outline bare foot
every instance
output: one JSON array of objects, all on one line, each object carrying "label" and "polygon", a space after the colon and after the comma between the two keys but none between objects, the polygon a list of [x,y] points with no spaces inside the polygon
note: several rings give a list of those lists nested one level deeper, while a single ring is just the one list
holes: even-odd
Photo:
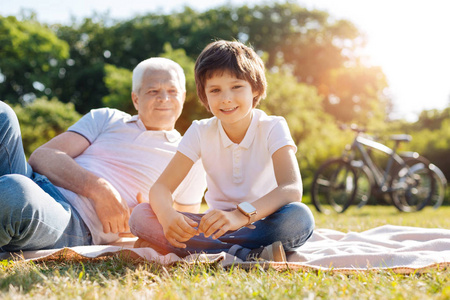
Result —
[{"label": "bare foot", "polygon": [[147,241],[143,239],[139,238],[136,242],[135,241],[134,248],[139,248],[150,247],[151,249],[152,245],[152,244]]}]

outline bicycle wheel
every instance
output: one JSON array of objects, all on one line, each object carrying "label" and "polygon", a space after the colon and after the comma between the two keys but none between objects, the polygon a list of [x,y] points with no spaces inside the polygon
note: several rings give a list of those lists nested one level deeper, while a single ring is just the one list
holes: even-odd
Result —
[{"label": "bicycle wheel", "polygon": [[412,166],[418,164],[423,164],[424,166],[428,166],[432,174],[433,184],[434,190],[430,198],[429,203],[434,209],[439,208],[442,204],[444,200],[447,184],[447,180],[445,176],[441,170],[437,166],[433,164],[426,158],[414,152],[405,152],[407,153],[402,153],[402,157],[405,161],[408,166]]},{"label": "bicycle wheel", "polygon": [[432,173],[429,167],[422,163],[412,164],[411,168],[405,164],[405,166],[394,168],[394,172],[391,173],[392,177],[390,183],[390,195],[393,203],[399,211],[408,212],[412,212],[421,210],[428,204],[434,191],[434,181]]},{"label": "bicycle wheel", "polygon": [[372,194],[372,188],[374,185],[374,180],[373,175],[369,167],[361,161],[352,161],[351,164],[354,168],[356,172],[357,178],[357,190],[353,204],[354,203],[359,209],[368,203]]},{"label": "bicycle wheel", "polygon": [[430,164],[429,167],[432,172],[433,172],[434,186],[434,192],[430,200],[430,203],[433,207],[435,209],[439,208],[442,204],[444,200],[445,196],[445,192],[447,187],[447,180],[445,176],[441,170],[436,166],[434,164]]},{"label": "bicycle wheel", "polygon": [[329,214],[332,212],[342,213],[350,206],[354,199],[356,194],[357,178],[354,168],[347,162],[342,159],[333,159],[326,162],[319,168],[315,174],[312,185],[312,201],[317,210],[322,213]]}]

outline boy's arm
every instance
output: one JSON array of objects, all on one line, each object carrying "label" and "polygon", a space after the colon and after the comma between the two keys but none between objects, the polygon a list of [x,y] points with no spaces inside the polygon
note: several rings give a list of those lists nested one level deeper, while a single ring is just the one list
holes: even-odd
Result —
[{"label": "boy's arm", "polygon": [[178,211],[184,212],[195,213],[200,213],[201,203],[189,205],[180,204],[175,202],[173,204],[173,208]]},{"label": "boy's arm", "polygon": [[90,145],[89,141],[80,134],[68,131],[57,136],[34,151],[30,157],[29,162],[33,170],[48,177],[50,181],[56,185],[86,197],[92,200],[97,214],[103,226],[103,231],[107,233],[111,232],[116,233],[129,231],[128,223],[129,215],[129,210],[127,205],[122,199],[117,190],[106,180],[97,176],[78,165],[73,159],[85,151]]},{"label": "boy's arm", "polygon": [[290,146],[284,146],[276,151],[272,156],[274,171],[277,183],[277,187],[266,195],[251,204],[257,209],[257,220],[266,217],[285,205],[292,202],[300,202],[302,197],[302,182],[300,172],[296,158],[294,149]]},{"label": "boy's arm", "polygon": [[187,246],[183,243],[199,233],[195,228],[199,224],[175,210],[173,206],[173,199],[172,194],[187,175],[193,164],[192,160],[179,152],[177,152],[164,171],[149,191],[149,198],[150,204],[164,230],[165,237],[174,247],[184,248]]},{"label": "boy's arm", "polygon": [[[276,151],[272,156],[275,175],[278,186],[266,195],[251,203],[256,208],[257,212],[255,220],[259,220],[268,216],[286,204],[293,202],[300,202],[302,195],[302,185],[300,173],[294,150],[291,146],[284,146]],[[247,224],[249,218],[243,215],[238,209],[228,212],[214,210],[205,215],[200,223],[199,232],[203,232],[207,237],[211,235],[217,239],[229,230],[236,230]]]}]

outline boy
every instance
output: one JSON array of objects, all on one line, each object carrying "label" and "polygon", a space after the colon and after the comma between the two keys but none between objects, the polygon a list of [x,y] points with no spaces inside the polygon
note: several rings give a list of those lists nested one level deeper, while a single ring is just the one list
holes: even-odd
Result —
[{"label": "boy", "polygon": [[[149,195],[150,204],[146,203],[136,207],[130,218],[130,229],[139,239],[134,247],[148,246],[163,254],[172,252],[181,257],[194,253],[216,253],[224,251],[245,261],[259,259],[275,261],[286,261],[285,250],[292,251],[303,245],[313,232],[314,222],[312,214],[306,205],[300,203],[302,195],[301,177],[295,155],[296,146],[290,135],[286,121],[282,117],[268,116],[262,111],[255,108],[265,95],[266,85],[263,62],[252,49],[238,42],[216,41],[206,47],[196,61],[195,74],[198,96],[205,107],[213,114],[213,118],[194,122],[184,136],[173,159],[151,189]],[[205,214],[180,213],[172,208],[172,194],[194,164],[200,158],[206,170],[208,188],[205,198],[210,208]]]}]

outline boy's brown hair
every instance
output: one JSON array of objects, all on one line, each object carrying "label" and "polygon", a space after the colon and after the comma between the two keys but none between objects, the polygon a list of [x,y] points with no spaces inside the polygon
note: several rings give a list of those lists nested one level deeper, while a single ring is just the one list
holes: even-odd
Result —
[{"label": "boy's brown hair", "polygon": [[265,74],[265,68],[261,58],[257,55],[253,49],[237,41],[230,41],[218,40],[207,45],[198,57],[195,64],[195,78],[198,97],[204,106],[209,110],[205,89],[206,80],[213,77],[218,72],[230,72],[239,79],[244,80],[250,83],[253,92],[257,92],[258,96],[253,99],[253,107],[257,106],[261,99],[265,98],[267,85]]}]

